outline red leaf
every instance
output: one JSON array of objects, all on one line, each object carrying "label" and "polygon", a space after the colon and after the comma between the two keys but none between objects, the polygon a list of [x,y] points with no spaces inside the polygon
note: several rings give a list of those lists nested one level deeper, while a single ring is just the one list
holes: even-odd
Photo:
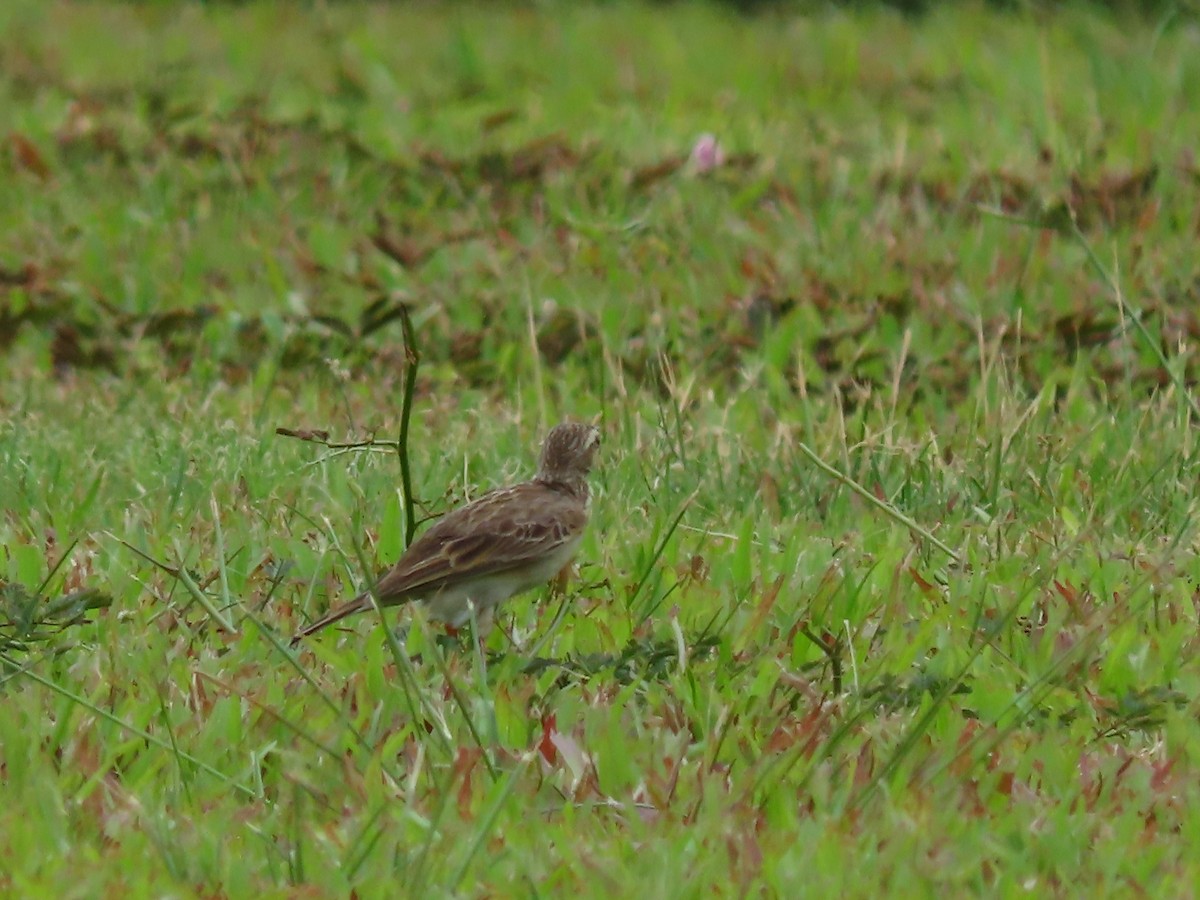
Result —
[{"label": "red leaf", "polygon": [[1173,780],[1170,776],[1177,760],[1173,758],[1161,763],[1154,764],[1152,768],[1151,786],[1154,791],[1161,792],[1171,784]]},{"label": "red leaf", "polygon": [[1010,770],[1002,773],[996,787],[997,792],[1002,795],[1007,797],[1011,796],[1014,782],[1014,775]]},{"label": "red leaf", "polygon": [[868,742],[861,746],[855,765],[853,777],[853,782],[855,790],[861,790],[869,783],[874,771],[875,757],[872,745]]},{"label": "red leaf", "polygon": [[557,729],[556,724],[556,713],[543,714],[541,719],[542,729],[542,735],[538,744],[538,750],[549,765],[555,765],[558,760],[558,756],[554,738]]},{"label": "red leaf", "polygon": [[1054,585],[1058,593],[1073,607],[1077,600],[1077,590],[1068,583],[1065,584],[1055,578]]},{"label": "red leaf", "polygon": [[937,594],[937,590],[935,586],[922,577],[920,573],[913,567],[909,567],[908,571],[913,580],[924,594],[928,596],[932,596]]},{"label": "red leaf", "polygon": [[482,755],[482,750],[478,748],[459,747],[453,767],[456,775],[461,777],[461,781],[457,795],[457,802],[460,815],[464,821],[470,821],[474,818],[471,813],[472,784],[472,774]]},{"label": "red leaf", "polygon": [[35,144],[24,136],[17,132],[12,132],[9,137],[14,159],[18,167],[28,170],[42,180],[48,179],[52,173],[49,166]]}]

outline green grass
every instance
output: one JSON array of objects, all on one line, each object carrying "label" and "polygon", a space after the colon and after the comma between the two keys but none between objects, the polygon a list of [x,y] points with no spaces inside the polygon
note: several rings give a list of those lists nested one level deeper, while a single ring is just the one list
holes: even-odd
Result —
[{"label": "green grass", "polygon": [[[1072,8],[1035,16],[954,4],[917,20],[874,10],[738,19],[706,6],[575,6],[547,11],[428,6],[172,6],[17,2],[0,10],[0,653],[0,890],[14,896],[367,896],[1121,894],[1189,896],[1198,877],[1200,757],[1196,523],[1200,182],[1200,26],[1192,13],[1143,23]],[[398,557],[409,525],[395,449],[332,450],[278,435],[275,428],[328,430],[332,441],[396,440],[407,372],[399,304],[410,310],[420,355],[408,452],[420,521],[531,469],[544,430],[564,417],[599,421],[605,435],[592,522],[564,603],[542,591],[508,604],[504,624],[524,650],[493,634],[485,661],[418,621],[395,647],[369,614],[287,651],[289,635]],[[698,176],[685,159],[701,132],[719,136],[729,164]]]}]

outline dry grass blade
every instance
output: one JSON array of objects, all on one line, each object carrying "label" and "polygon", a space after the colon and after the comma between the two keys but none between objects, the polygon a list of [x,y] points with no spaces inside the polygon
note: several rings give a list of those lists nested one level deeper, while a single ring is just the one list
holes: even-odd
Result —
[{"label": "dry grass blade", "polygon": [[798,442],[798,447],[819,469],[848,487],[861,497],[893,519],[906,527],[915,535],[927,541],[940,550],[956,563],[962,564],[961,555],[944,543],[923,526],[888,503],[882,500],[858,483],[825,462],[803,442]]}]

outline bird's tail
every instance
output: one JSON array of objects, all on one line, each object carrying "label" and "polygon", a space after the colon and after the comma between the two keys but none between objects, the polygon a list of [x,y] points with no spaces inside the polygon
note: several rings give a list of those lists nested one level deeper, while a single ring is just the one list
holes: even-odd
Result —
[{"label": "bird's tail", "polygon": [[371,606],[370,593],[364,592],[353,599],[333,609],[322,618],[300,630],[291,640],[290,644],[293,648],[304,638],[342,619],[359,612],[369,609]]}]

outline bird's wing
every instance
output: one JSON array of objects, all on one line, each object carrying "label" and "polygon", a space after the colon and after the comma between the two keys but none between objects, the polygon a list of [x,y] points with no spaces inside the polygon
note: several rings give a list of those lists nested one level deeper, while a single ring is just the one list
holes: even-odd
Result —
[{"label": "bird's wing", "polygon": [[521,567],[537,561],[580,534],[587,522],[587,509],[574,498],[541,484],[530,482],[492,492],[444,517],[413,543],[375,588],[380,601],[394,602],[436,591],[468,579]]}]

